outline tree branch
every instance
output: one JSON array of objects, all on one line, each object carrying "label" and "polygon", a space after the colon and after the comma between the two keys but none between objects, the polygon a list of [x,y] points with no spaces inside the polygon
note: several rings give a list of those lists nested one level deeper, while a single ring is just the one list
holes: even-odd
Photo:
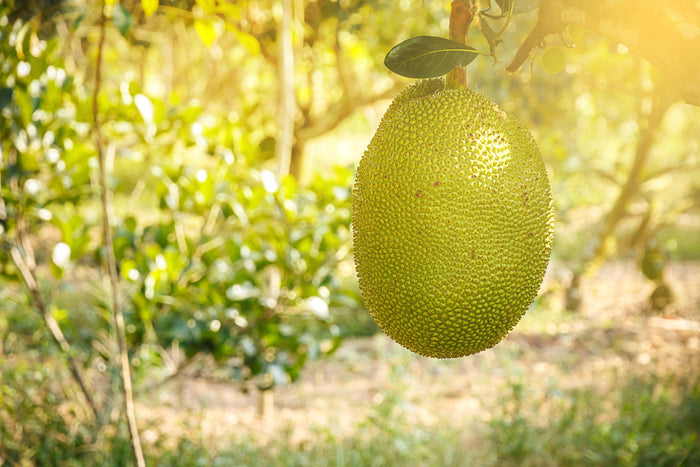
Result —
[{"label": "tree branch", "polygon": [[341,122],[359,108],[369,105],[382,100],[391,98],[405,85],[397,80],[391,87],[381,92],[365,97],[350,97],[349,94],[343,93],[343,98],[335,105],[331,107],[335,110],[321,118],[313,121],[307,120],[304,125],[297,130],[296,136],[297,140],[306,141],[320,136],[335,129]]},{"label": "tree branch", "polygon": [[341,87],[341,100],[328,107],[334,110],[318,119],[313,119],[310,114],[310,108],[304,113],[303,126],[297,128],[295,138],[303,144],[307,141],[320,136],[333,130],[356,110],[364,106],[372,104],[381,100],[392,98],[403,86],[402,82],[397,81],[389,88],[381,92],[367,96],[363,93],[358,93],[357,87],[352,84],[356,82],[356,77],[348,70],[343,59],[337,30],[336,29],[334,45],[334,50],[339,83]]},{"label": "tree branch", "polygon": [[584,268],[587,273],[593,273],[611,254],[609,243],[614,234],[615,230],[621,219],[625,218],[625,213],[630,202],[638,192],[642,179],[642,173],[654,143],[656,134],[666,112],[673,102],[668,93],[658,93],[653,96],[653,104],[645,123],[640,131],[634,159],[626,179],[615,202],[605,218],[602,231],[597,240],[597,245]]},{"label": "tree branch", "polygon": [[559,18],[556,11],[552,10],[551,1],[544,0],[541,5],[538,14],[538,19],[536,25],[523,42],[512,61],[506,68],[507,73],[515,73],[519,71],[522,66],[531,54],[543,41],[546,36],[562,32],[566,26]]},{"label": "tree branch", "polygon": [[686,174],[690,172],[696,171],[700,171],[700,165],[696,164],[688,163],[681,163],[669,166],[668,166],[646,174],[641,181],[646,182],[669,174],[676,173],[682,173]]},{"label": "tree branch", "polygon": [[93,132],[99,163],[99,180],[103,230],[103,239],[106,252],[106,259],[112,295],[112,310],[119,350],[120,373],[124,400],[124,408],[128,426],[133,454],[138,467],[146,467],[135,415],[130,365],[126,340],[124,317],[119,303],[118,286],[118,275],[113,242],[110,200],[110,193],[107,188],[106,177],[106,159],[101,136],[98,99],[101,82],[102,61],[106,30],[105,4],[103,0],[100,7],[100,32],[93,95]]},{"label": "tree branch", "polygon": [[275,153],[278,166],[278,177],[281,179],[290,172],[294,132],[295,105],[294,52],[292,33],[292,0],[282,0],[282,17],[278,26],[277,38],[278,44],[278,64],[277,68],[278,78],[278,100],[279,104],[277,119],[278,126]]},{"label": "tree branch", "polygon": [[[15,215],[17,234],[17,241],[27,256],[26,258],[15,244],[10,246],[10,254],[13,261],[20,273],[24,282],[31,294],[34,305],[46,324],[54,341],[64,354],[69,364],[71,375],[78,385],[96,421],[100,423],[99,413],[95,402],[87,386],[77,363],[71,353],[71,347],[58,322],[47,308],[40,291],[35,273],[36,264],[31,243],[25,234],[25,220],[20,210]],[[8,216],[2,192],[2,188],[0,185],[0,221],[5,222]],[[12,191],[19,192],[19,187],[16,179],[9,184]],[[0,224],[0,237],[4,242],[8,242],[2,224]]]},{"label": "tree branch", "polygon": [[545,36],[556,31],[546,25],[574,25],[582,27],[628,47],[634,53],[650,62],[672,78],[686,103],[700,107],[700,60],[697,55],[700,48],[700,6],[695,2],[671,2],[660,0],[611,0],[604,2],[594,2],[587,0],[544,0],[540,7],[540,16],[537,24],[506,69],[511,72],[517,71],[530,53]]},{"label": "tree branch", "polygon": [[11,256],[32,296],[35,305],[45,322],[52,336],[54,341],[65,355],[69,365],[71,374],[79,386],[94,416],[96,421],[100,420],[99,413],[96,405],[87,387],[77,364],[71,353],[71,347],[61,329],[59,324],[47,308],[41,295],[33,269],[28,264],[17,247],[13,245],[10,251]]},{"label": "tree branch", "polygon": [[[467,0],[453,0],[451,4],[451,12],[449,22],[449,38],[452,40],[461,44],[466,44],[466,39],[469,27],[473,18],[473,16],[469,6]],[[466,86],[466,67],[456,67],[447,74],[446,81],[446,87],[449,89],[464,89]]]}]

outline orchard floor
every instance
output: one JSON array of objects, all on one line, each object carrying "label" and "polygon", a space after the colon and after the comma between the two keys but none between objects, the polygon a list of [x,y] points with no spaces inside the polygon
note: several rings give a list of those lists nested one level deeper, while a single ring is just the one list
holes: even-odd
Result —
[{"label": "orchard floor", "polygon": [[671,263],[667,276],[677,299],[661,317],[643,312],[654,285],[644,278],[631,260],[607,264],[595,276],[582,282],[583,306],[578,314],[563,312],[564,293],[559,283],[567,283],[566,270],[550,269],[543,287],[544,299],[530,311],[507,339],[491,350],[463,359],[439,360],[423,358],[406,351],[381,334],[368,338],[347,339],[333,356],[308,363],[297,382],[274,390],[274,406],[261,417],[259,410],[261,396],[257,390],[241,391],[239,386],[184,372],[147,395],[138,396],[137,407],[145,443],[169,446],[184,434],[217,449],[229,449],[233,440],[248,440],[266,446],[281,437],[302,449],[324,437],[331,440],[351,436],[376,417],[399,417],[404,426],[449,427],[467,432],[460,440],[478,449],[480,427],[488,425],[497,410],[503,413],[503,405],[512,402],[514,388],[522,388],[536,405],[527,409],[544,419],[559,407],[555,400],[575,388],[585,389],[603,398],[632,375],[662,377],[687,375],[696,378],[700,370],[700,262]]}]

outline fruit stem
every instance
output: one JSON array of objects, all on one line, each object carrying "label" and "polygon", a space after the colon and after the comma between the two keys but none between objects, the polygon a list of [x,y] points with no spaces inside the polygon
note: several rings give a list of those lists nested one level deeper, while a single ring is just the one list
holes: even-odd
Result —
[{"label": "fruit stem", "polygon": [[[461,44],[466,44],[467,33],[473,17],[469,4],[469,0],[453,0],[451,4],[451,12],[449,22],[449,38]],[[447,74],[446,85],[447,89],[455,89],[466,88],[466,69],[463,67],[456,67]]]}]

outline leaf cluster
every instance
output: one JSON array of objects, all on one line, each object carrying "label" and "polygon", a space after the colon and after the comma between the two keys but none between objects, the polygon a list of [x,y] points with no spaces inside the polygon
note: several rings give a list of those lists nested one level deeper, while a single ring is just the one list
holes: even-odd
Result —
[{"label": "leaf cluster", "polygon": [[[115,169],[107,181],[115,202],[115,249],[126,307],[127,335],[135,361],[148,374],[148,367],[168,374],[162,350],[179,347],[187,361],[205,352],[226,367],[229,378],[252,379],[263,388],[297,379],[305,361],[336,350],[342,334],[335,322],[335,310],[357,308],[355,285],[350,277],[350,191],[352,171],[343,167],[316,179],[307,187],[300,187],[292,177],[279,180],[265,165],[275,141],[255,138],[240,121],[206,112],[198,102],[167,103],[147,95],[135,81],[120,87],[106,86],[98,96],[105,139],[113,143],[108,150]],[[109,343],[110,303],[100,279],[105,261],[97,203],[95,148],[91,138],[92,103],[57,56],[57,39],[40,40],[33,28],[18,21],[0,32],[0,47],[7,61],[0,74],[2,155],[0,170],[2,239],[0,251],[0,275],[11,291],[25,296],[24,304],[30,303],[9,252],[14,245],[33,258],[52,311],[67,336],[81,352],[108,363],[115,357]],[[7,321],[13,333],[44,324],[24,312],[25,318]]]},{"label": "leaf cluster", "polygon": [[[478,55],[490,55],[495,57],[495,49],[502,41],[502,36],[510,22],[512,15],[527,11],[528,7],[512,0],[498,0],[494,2],[498,7],[497,12],[493,12],[493,6],[489,0],[481,10],[469,12],[469,24],[472,19],[489,46],[490,53],[482,52],[471,46],[453,40],[440,37],[423,35],[410,38],[393,47],[386,56],[384,62],[385,66],[395,73],[405,77],[423,79],[439,77],[445,75],[455,68],[468,66]],[[501,20],[505,23],[496,31],[489,22],[497,22]],[[450,21],[456,21],[454,16]]]}]

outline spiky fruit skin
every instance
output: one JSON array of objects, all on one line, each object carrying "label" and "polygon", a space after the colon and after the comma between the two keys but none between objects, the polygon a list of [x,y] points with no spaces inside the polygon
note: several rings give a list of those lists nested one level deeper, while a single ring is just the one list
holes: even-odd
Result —
[{"label": "spiky fruit skin", "polygon": [[501,110],[488,98],[474,91],[446,89],[440,79],[419,82],[400,93],[390,105],[358,166],[353,193],[353,236],[355,260],[360,289],[365,304],[380,328],[402,346],[420,355],[439,358],[454,358],[476,353],[494,346],[507,336],[536,297],[547,267],[551,250],[554,217],[550,186],[540,153],[531,134],[519,121]]}]

